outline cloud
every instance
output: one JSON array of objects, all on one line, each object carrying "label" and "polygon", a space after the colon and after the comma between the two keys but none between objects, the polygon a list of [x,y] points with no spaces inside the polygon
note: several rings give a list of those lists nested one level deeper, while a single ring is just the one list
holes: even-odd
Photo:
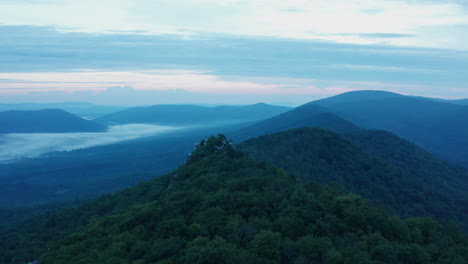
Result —
[{"label": "cloud", "polygon": [[151,125],[145,124],[130,124],[110,127],[106,133],[63,133],[57,134],[53,133],[35,134],[8,134],[0,135],[0,162],[10,162],[22,158],[34,158],[49,152],[60,151],[69,151],[103,145],[111,144],[123,141],[156,135],[173,131],[178,128],[172,127]]},{"label": "cloud", "polygon": [[333,34],[322,34],[325,36],[353,36],[363,38],[380,39],[384,39],[403,38],[415,37],[418,36],[414,34],[410,34],[390,33],[335,33]]},{"label": "cloud", "polygon": [[328,66],[328,67],[332,68],[336,68],[350,70],[370,72],[374,71],[389,72],[406,72],[422,74],[440,74],[444,72],[441,70],[428,69],[414,68],[400,67],[396,66],[376,65],[366,65],[344,64],[333,64]]},{"label": "cloud", "polygon": [[[99,1],[85,0],[78,1],[66,0],[47,0],[45,1],[0,1],[0,23],[11,25],[53,25],[65,30],[88,32],[110,32],[123,31],[141,34],[178,34],[184,36],[200,33],[232,34],[246,36],[260,36],[319,39],[331,40],[343,43],[371,44],[380,43],[379,39],[386,35],[387,44],[466,49],[466,45],[462,45],[467,36],[456,33],[450,33],[453,27],[468,24],[466,1],[384,0],[362,0],[358,1],[336,0],[292,0],[288,1],[278,0],[235,0],[231,1],[197,0],[181,0],[163,1],[141,0],[137,1],[125,0],[103,0]],[[434,27],[443,27],[447,33],[446,39],[430,38],[430,33]],[[416,36],[409,38],[402,38],[400,34]],[[333,35],[336,34],[353,34],[357,32],[363,33],[356,35]],[[371,37],[364,34],[384,34]]]},{"label": "cloud", "polygon": [[[468,52],[429,48],[399,47],[384,45],[360,45],[336,43],[324,41],[290,39],[267,37],[251,37],[216,34],[198,34],[188,38],[178,35],[159,35],[110,33],[102,34],[75,32],[58,32],[55,27],[24,26],[0,26],[0,33],[6,41],[0,41],[0,102],[40,102],[78,101],[91,101],[102,104],[121,104],[127,98],[132,98],[132,104],[143,104],[189,102],[190,96],[194,98],[193,103],[216,104],[216,100],[229,103],[255,103],[253,100],[294,104],[325,95],[331,95],[330,87],[342,87],[346,89],[360,89],[354,83],[380,83],[379,87],[409,87],[405,92],[418,94],[413,90],[414,84],[426,88],[422,93],[454,97],[468,97],[468,78],[464,72],[468,65]],[[122,98],[111,94],[112,87],[130,87],[139,93],[133,97],[129,94]],[[458,92],[452,92],[449,87],[456,87]],[[262,82],[269,78],[275,82]],[[345,83],[335,83],[339,79]]]}]

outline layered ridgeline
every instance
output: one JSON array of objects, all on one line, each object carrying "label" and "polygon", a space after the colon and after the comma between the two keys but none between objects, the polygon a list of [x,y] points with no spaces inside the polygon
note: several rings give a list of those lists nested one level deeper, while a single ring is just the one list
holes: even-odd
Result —
[{"label": "layered ridgeline", "polygon": [[406,96],[389,92],[377,91],[355,91],[320,100],[311,102],[300,107],[320,106],[328,111],[353,123],[362,128],[384,130],[392,132],[417,144],[432,153],[449,161],[468,167],[468,106],[463,104],[463,100],[457,102],[447,101],[438,101],[428,98]]},{"label": "layered ridgeline", "polygon": [[359,130],[357,126],[330,112],[326,109],[322,107],[314,105],[304,105],[270,118],[241,129],[231,136],[237,140],[242,141],[254,137],[284,131],[291,129],[305,127],[318,127],[338,132],[347,132]]},{"label": "layered ridgeline", "polygon": [[146,107],[137,107],[110,114],[96,119],[97,122],[108,124],[148,123],[163,125],[205,125],[215,123],[224,123],[241,122],[256,121],[268,118],[290,110],[288,107],[269,105],[260,103],[258,104],[243,106],[227,106],[209,107],[194,105],[157,105]]},{"label": "layered ridgeline", "polygon": [[[386,132],[376,131],[356,131],[348,136],[359,144],[361,139],[365,147],[361,147],[332,132],[314,128],[302,128],[249,140],[239,145],[239,149],[251,155],[256,159],[270,163],[280,167],[306,181],[312,181],[324,184],[335,182],[341,184],[348,190],[385,205],[404,217],[413,216],[431,216],[454,220],[466,228],[468,224],[466,216],[468,196],[467,189],[467,182],[468,174],[465,170],[452,167],[435,159],[430,155],[411,144]],[[377,153],[375,157],[368,154],[364,149],[368,149],[372,153]]]},{"label": "layered ridgeline", "polygon": [[428,218],[417,218],[402,220],[368,204],[365,200],[354,194],[340,192],[330,187],[321,187],[315,184],[303,184],[282,170],[254,160],[234,149],[229,141],[222,136],[210,138],[199,145],[185,164],[168,175],[112,195],[107,195],[96,201],[46,217],[32,228],[13,235],[4,234],[0,240],[0,263],[18,263],[35,259],[40,255],[40,263],[289,263],[467,263],[468,241],[464,234],[453,226],[438,223]]},{"label": "layered ridgeline", "polygon": [[47,109],[45,110],[32,110],[28,111],[26,110],[8,111],[0,112],[0,133],[59,133],[82,132],[103,132],[107,130],[107,126],[83,119],[79,117],[59,109]]},{"label": "layered ridgeline", "polygon": [[0,111],[21,110],[33,110],[56,109],[60,109],[78,116],[88,118],[94,118],[108,114],[114,112],[121,111],[129,107],[117,106],[112,106],[96,105],[91,103],[85,102],[67,102],[65,103],[0,103]]},{"label": "layered ridgeline", "polygon": [[370,130],[361,130],[339,134],[364,149],[367,153],[376,158],[383,160],[389,164],[402,170],[409,174],[415,175],[425,182],[439,189],[444,189],[448,188],[452,192],[458,193],[462,191],[466,193],[468,189],[468,170],[462,167],[453,165],[437,158],[410,142],[401,138],[396,135],[386,131]]}]

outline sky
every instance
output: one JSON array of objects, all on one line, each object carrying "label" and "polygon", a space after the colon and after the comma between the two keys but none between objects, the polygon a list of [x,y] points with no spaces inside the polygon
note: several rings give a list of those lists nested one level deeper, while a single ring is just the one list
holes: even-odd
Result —
[{"label": "sky", "polygon": [[0,0],[0,103],[19,103],[30,102],[43,103],[81,101],[109,105],[192,104],[247,104],[261,102],[294,106],[314,100],[354,90],[385,90],[404,94],[455,99],[468,98],[468,1],[462,0],[326,0],[99,0]]}]

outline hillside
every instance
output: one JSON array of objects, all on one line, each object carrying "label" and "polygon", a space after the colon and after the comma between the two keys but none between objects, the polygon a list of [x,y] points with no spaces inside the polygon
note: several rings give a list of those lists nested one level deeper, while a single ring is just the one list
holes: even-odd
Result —
[{"label": "hillside", "polygon": [[16,263],[30,261],[38,257],[42,263],[256,263],[464,263],[468,260],[467,251],[468,241],[464,234],[453,226],[439,223],[427,218],[415,218],[402,220],[370,205],[358,195],[340,192],[330,187],[323,188],[315,184],[303,184],[280,169],[255,161],[234,149],[224,137],[220,136],[203,141],[192,154],[187,163],[168,175],[81,206],[32,220],[37,222],[34,228],[13,233],[2,232],[0,242],[0,263]]},{"label": "hillside", "polygon": [[[436,166],[423,167],[429,163],[424,160],[421,164],[410,167],[405,167],[408,163],[391,165],[384,159],[377,159],[366,153],[363,149],[334,133],[320,129],[308,128],[302,128],[249,140],[239,145],[239,149],[252,155],[255,159],[273,164],[293,174],[306,181],[312,181],[324,184],[335,182],[341,184],[348,190],[362,195],[367,198],[381,203],[397,212],[402,216],[431,216],[451,219],[468,228],[468,224],[465,213],[468,208],[466,203],[468,196],[466,189],[468,173],[448,174],[440,175],[436,172],[451,172],[449,168],[445,171]],[[420,157],[416,147],[407,152],[405,156],[409,158]],[[367,145],[373,145],[373,142],[365,141],[369,136],[367,134],[363,140]],[[425,169],[434,169],[439,169],[424,175]],[[381,152],[391,156],[391,151],[386,150]],[[384,147],[393,146],[388,144]],[[394,148],[399,149],[397,144]]]},{"label": "hillside", "polygon": [[26,111],[10,111],[0,112],[0,133],[59,133],[82,132],[103,132],[107,130],[107,126],[86,120],[64,111],[56,109],[46,109],[48,110]]},{"label": "hillside", "polygon": [[330,112],[353,123],[362,128],[368,129],[387,130],[415,143],[426,150],[446,160],[468,167],[468,106],[436,101],[429,99],[406,96],[386,92],[374,91],[357,91],[343,94],[329,98],[311,102],[305,105],[317,105],[325,108]]},{"label": "hillside", "polygon": [[259,120],[265,119],[283,113],[291,108],[264,104],[256,104],[245,106],[227,106],[209,107],[193,105],[157,105],[146,107],[137,107],[114,113],[98,118],[95,121],[106,124],[150,123],[165,125],[205,125],[215,123],[222,123],[243,122]]},{"label": "hillside", "polygon": [[319,127],[321,128],[339,132],[352,131],[359,130],[359,128],[353,124],[331,113],[327,112],[327,110],[321,107],[313,105],[304,105],[274,117],[264,120],[242,129],[233,134],[232,137],[237,141],[241,141],[250,138],[296,128],[307,127]]},{"label": "hillside", "polygon": [[426,183],[434,187],[443,189],[446,188],[453,192],[459,193],[468,191],[468,170],[462,167],[456,166],[437,158],[420,148],[416,145],[401,138],[392,133],[385,131],[365,130],[342,133],[340,134],[360,147],[372,156],[385,161],[389,164],[402,170],[409,174],[415,175]]}]

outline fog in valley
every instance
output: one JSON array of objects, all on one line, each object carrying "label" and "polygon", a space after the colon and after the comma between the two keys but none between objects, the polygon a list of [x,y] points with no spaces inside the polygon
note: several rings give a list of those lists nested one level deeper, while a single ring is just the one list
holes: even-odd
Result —
[{"label": "fog in valley", "polygon": [[38,133],[8,134],[0,135],[0,162],[5,163],[14,161],[23,158],[34,158],[49,152],[60,151],[69,151],[103,145],[116,143],[128,140],[132,140],[156,135],[166,133],[180,129],[181,127],[162,126],[149,124],[128,124],[112,126],[104,133]]}]

